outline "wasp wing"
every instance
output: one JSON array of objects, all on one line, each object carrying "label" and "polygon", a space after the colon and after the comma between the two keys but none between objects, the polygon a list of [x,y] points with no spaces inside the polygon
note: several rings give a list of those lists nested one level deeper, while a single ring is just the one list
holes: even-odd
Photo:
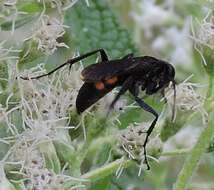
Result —
[{"label": "wasp wing", "polygon": [[84,81],[92,82],[97,81],[101,81],[101,80],[110,78],[113,76],[118,76],[122,74],[125,74],[131,70],[131,69],[136,67],[136,66],[140,63],[133,60],[135,59],[131,58],[129,59],[114,60],[110,61],[101,63],[94,64],[87,67],[83,70],[81,74]]},{"label": "wasp wing", "polygon": [[83,84],[79,91],[76,101],[76,105],[77,111],[79,114],[86,110],[88,108],[104,96],[112,90],[115,86],[116,85],[109,86],[101,90],[96,89],[95,84],[93,83],[87,83],[87,82]]}]

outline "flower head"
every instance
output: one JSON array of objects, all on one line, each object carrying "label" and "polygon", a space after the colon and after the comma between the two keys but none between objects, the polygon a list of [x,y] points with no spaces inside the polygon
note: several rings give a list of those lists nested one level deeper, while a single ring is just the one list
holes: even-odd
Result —
[{"label": "flower head", "polygon": [[[188,77],[186,80],[176,86],[176,104],[175,106],[176,110],[174,111],[195,111],[200,113],[202,117],[203,121],[203,123],[206,123],[208,114],[207,113],[203,106],[204,104],[204,98],[195,91],[195,88],[200,86],[199,85],[194,83],[188,82],[186,82],[190,79]],[[171,107],[174,106],[174,97],[173,99],[174,93],[174,91],[171,87],[170,89],[166,94],[167,101],[168,103]]]},{"label": "flower head", "polygon": [[63,189],[64,183],[64,178],[62,175],[58,175],[51,171],[45,168],[41,169],[35,169],[37,168],[29,170],[28,171],[27,173],[30,180],[30,182],[27,186],[28,188],[37,190],[44,189],[51,190],[55,189],[58,190]]},{"label": "flower head", "polygon": [[[145,159],[144,148],[145,139],[147,134],[147,131],[149,126],[146,124],[140,124],[142,125],[135,126],[131,125],[119,135],[119,146],[122,153],[123,155],[125,151],[125,153],[128,157],[130,159],[137,161],[140,165],[140,167],[142,167],[144,163]],[[160,154],[162,150],[162,143],[159,137],[152,134],[149,139],[148,143],[146,147],[148,154],[146,155],[150,158],[159,157]]]},{"label": "flower head", "polygon": [[213,12],[209,12],[200,24],[199,27],[199,28],[195,37],[195,41],[200,44],[203,45],[205,45],[212,49],[214,49],[214,14]]},{"label": "flower head", "polygon": [[[67,114],[69,109],[73,107],[77,91],[76,89],[80,84],[80,80],[75,80],[75,75],[79,74],[79,70],[76,71],[73,67],[70,72],[66,69],[58,73],[58,75],[54,75],[50,78],[43,78],[43,81],[35,80],[35,82],[18,79],[18,83],[20,90],[20,94],[21,98],[20,105],[22,109],[21,114],[23,122],[23,129],[22,133],[15,135],[15,141],[10,151],[10,155],[7,161],[21,163],[22,172],[26,176],[27,180],[26,186],[30,189],[63,189],[64,181],[64,174],[57,174],[53,172],[55,168],[51,170],[46,168],[45,164],[46,162],[46,156],[50,160],[55,163],[59,162],[55,152],[55,148],[52,143],[53,139],[60,142],[65,141],[69,142],[69,139],[66,139],[67,130],[64,130],[68,127],[68,119]],[[33,71],[38,70],[38,67],[31,70]],[[44,71],[40,68],[39,73]]]},{"label": "flower head", "polygon": [[196,33],[192,24],[192,31],[193,35],[192,37],[195,43],[195,46],[194,46],[196,50],[200,55],[202,59],[203,65],[208,75],[211,76],[211,79],[214,75],[214,53],[213,55],[214,47],[214,12],[212,11],[210,11],[206,16],[201,23],[199,21],[197,26],[198,26]]},{"label": "flower head", "polygon": [[62,24],[62,22],[55,18],[50,18],[49,16],[45,15],[42,16],[40,23],[40,27],[33,35],[33,40],[35,40],[38,44],[38,49],[49,55],[54,53],[55,50],[59,47],[64,47],[68,48],[68,47],[65,43],[57,41],[59,37],[61,37],[64,35],[65,31],[64,29],[66,26]]}]

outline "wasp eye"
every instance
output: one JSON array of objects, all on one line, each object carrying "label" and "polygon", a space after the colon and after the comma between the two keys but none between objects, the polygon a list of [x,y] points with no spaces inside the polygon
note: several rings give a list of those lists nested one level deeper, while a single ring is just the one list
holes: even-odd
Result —
[{"label": "wasp eye", "polygon": [[175,71],[174,67],[170,64],[167,64],[167,73],[170,80],[170,82],[173,78],[174,80],[175,75]]}]

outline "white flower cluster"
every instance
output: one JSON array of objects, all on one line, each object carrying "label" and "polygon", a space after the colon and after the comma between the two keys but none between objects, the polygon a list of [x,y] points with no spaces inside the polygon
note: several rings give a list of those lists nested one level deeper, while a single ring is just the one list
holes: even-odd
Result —
[{"label": "white flower cluster", "polygon": [[[25,122],[30,126],[40,126],[41,130],[43,125],[45,130],[50,129],[55,129],[56,126],[60,127],[59,125],[66,126],[67,114],[68,110],[74,108],[76,96],[79,88],[82,82],[79,77],[80,71],[82,69],[76,70],[72,67],[70,71],[66,68],[49,78],[47,77],[42,78],[42,81],[38,80],[30,81],[25,81],[21,79],[19,80],[20,88],[22,91],[22,105],[27,115],[25,116],[26,120]],[[36,117],[30,117],[34,114],[32,113],[37,114],[37,120],[33,119]],[[54,128],[52,126],[56,125]]]},{"label": "white flower cluster", "polygon": [[213,55],[214,45],[214,15],[213,11],[210,11],[205,17],[202,22],[199,22],[198,20],[196,27],[197,25],[197,31],[195,31],[193,24],[192,22],[192,35],[194,36],[191,36],[196,44],[194,46],[196,50],[197,50],[201,57],[204,65],[207,65],[207,62],[205,56],[206,52],[204,52],[204,48],[206,48],[210,49],[210,55],[208,56],[212,56]]},{"label": "white flower cluster", "polygon": [[[51,190],[54,188],[57,190],[63,189],[64,178],[63,174],[57,175],[53,172],[45,167],[45,162],[44,158],[40,152],[39,152],[38,148],[41,142],[41,136],[39,140],[36,135],[35,137],[34,131],[30,130],[31,129],[27,129],[22,133],[7,139],[7,144],[13,144],[9,151],[5,156],[3,160],[2,165],[5,163],[14,164],[18,166],[21,166],[19,171],[9,171],[12,173],[16,173],[21,176],[23,176],[27,179],[26,186],[29,189],[35,189],[39,190],[44,189]],[[10,184],[4,175],[4,183],[0,181],[1,187],[5,187]],[[5,171],[0,171],[1,175],[3,175]],[[39,128],[39,126],[36,127]],[[9,119],[9,114],[8,117]],[[26,179],[21,179],[24,180]]]},{"label": "white flower cluster", "polygon": [[40,153],[38,150],[37,144],[35,144],[40,142],[36,142],[32,132],[29,129],[22,134],[20,136],[11,150],[11,154],[7,161],[14,163],[18,163],[22,165],[21,169],[18,173],[26,176],[27,180],[26,187],[29,189],[41,190],[42,189],[52,190],[54,188],[57,190],[59,190],[63,188],[64,179],[63,175],[57,175],[53,172],[45,168],[45,163],[44,158]]},{"label": "white flower cluster", "polygon": [[40,190],[44,189],[47,190],[51,190],[56,189],[54,190],[59,190],[63,189],[64,181],[64,179],[62,175],[57,175],[53,172],[52,172],[45,168],[41,169],[34,168],[34,169],[27,170],[29,171],[28,176],[30,179],[30,183],[28,188],[31,189]]},{"label": "white flower cluster", "polygon": [[[148,124],[142,124],[135,126],[131,125],[119,135],[119,145],[121,150],[127,154],[128,158],[137,161],[140,165],[140,171],[144,164],[145,158],[144,151],[144,147],[143,147],[147,133],[146,132],[148,129]],[[157,156],[161,153],[162,149],[162,143],[159,137],[152,134],[149,139],[148,143],[146,147],[148,153],[150,154],[146,156],[152,159],[156,160],[157,159],[152,156]]]},{"label": "white flower cluster", "polygon": [[55,18],[52,18],[47,15],[43,15],[40,20],[38,30],[33,34],[33,38],[38,44],[38,49],[42,51],[46,54],[48,55],[53,54],[55,50],[59,47],[64,47],[69,48],[66,44],[62,42],[58,42],[59,38],[63,36],[65,32],[64,28],[66,27],[62,22]]},{"label": "white flower cluster", "polygon": [[[63,189],[64,179],[64,175],[62,174],[58,175],[45,167],[45,160],[43,154],[52,155],[55,150],[51,141],[55,140],[66,143],[70,143],[70,139],[67,134],[67,128],[75,128],[72,126],[68,126],[69,119],[67,115],[68,110],[74,108],[74,103],[78,89],[81,83],[79,76],[81,70],[77,70],[72,67],[69,73],[67,67],[65,70],[61,70],[57,75],[53,75],[51,79],[46,77],[44,77],[42,81],[37,80],[33,81],[26,81],[18,78],[18,86],[20,90],[21,101],[15,103],[18,105],[9,110],[10,99],[13,95],[12,93],[8,98],[6,107],[0,107],[0,121],[7,124],[12,136],[9,138],[0,139],[0,143],[4,143],[12,145],[4,159],[7,162],[19,164],[21,165],[20,171],[16,172],[27,178],[27,185],[29,189],[47,189],[51,190],[54,189],[58,190]],[[19,112],[22,118],[22,132],[20,133],[17,127],[11,121],[14,112]],[[33,68],[32,71],[36,69],[38,70],[38,68]],[[48,158],[53,159],[53,163],[55,158]]]},{"label": "white flower cluster", "polygon": [[205,18],[203,20],[203,22],[202,22],[198,31],[198,38],[195,40],[198,41],[200,43],[205,45],[212,49],[214,49],[214,14],[213,12],[209,12]]},{"label": "white flower cluster", "polygon": [[21,51],[17,50],[14,50],[13,47],[8,48],[10,49],[4,48],[5,41],[1,42],[0,43],[0,61],[2,61],[12,59],[17,59],[20,57],[16,56],[11,56],[11,53],[17,53]]},{"label": "white flower cluster", "polygon": [[[176,86],[176,102],[175,106],[176,110],[187,111],[195,111],[200,113],[202,117],[203,121],[204,125],[205,124],[207,120],[208,114],[204,108],[203,106],[204,104],[204,98],[195,91],[195,88],[200,86],[194,83],[188,82],[186,81],[188,81],[190,77],[184,81]],[[171,107],[174,106],[174,97],[173,99],[174,94],[174,90],[170,87],[170,89],[166,94],[167,101],[168,103]]]},{"label": "white flower cluster", "polygon": [[144,37],[145,37],[144,41],[149,41],[149,44],[151,44],[151,49],[160,54],[166,57],[170,62],[178,64],[192,64],[192,43],[189,37],[190,33],[189,26],[190,26],[189,22],[189,18],[186,18],[182,29],[177,26],[181,19],[175,10],[174,0],[166,0],[159,2],[155,0],[147,1],[149,0],[143,0],[139,2],[136,1],[135,4],[139,5],[139,11],[132,12],[131,14],[136,23],[137,27],[142,29],[144,33]]}]

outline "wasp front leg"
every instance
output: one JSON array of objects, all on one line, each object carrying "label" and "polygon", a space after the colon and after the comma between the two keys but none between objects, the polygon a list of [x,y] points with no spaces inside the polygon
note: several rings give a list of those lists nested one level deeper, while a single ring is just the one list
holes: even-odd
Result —
[{"label": "wasp front leg", "polygon": [[122,95],[132,86],[133,81],[133,77],[130,77],[126,79],[123,83],[121,88],[118,93],[114,99],[111,103],[109,107],[109,109],[107,113],[107,116],[111,110],[112,110],[114,106],[121,96]]}]

